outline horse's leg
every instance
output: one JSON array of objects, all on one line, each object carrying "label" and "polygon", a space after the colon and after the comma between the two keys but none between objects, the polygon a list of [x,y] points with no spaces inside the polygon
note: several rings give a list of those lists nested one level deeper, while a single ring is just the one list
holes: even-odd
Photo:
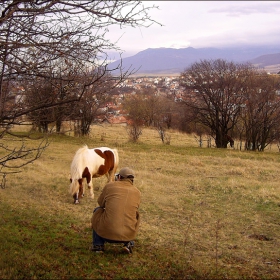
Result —
[{"label": "horse's leg", "polygon": [[107,179],[107,183],[108,182],[112,181],[110,180],[111,178],[109,172],[109,170],[105,175]]},{"label": "horse's leg", "polygon": [[88,184],[88,186],[90,193],[90,195],[92,199],[94,198],[94,194],[93,189],[92,178]]},{"label": "horse's leg", "polygon": [[84,195],[84,190],[82,182],[82,179],[81,182],[79,186],[79,198],[82,198]]},{"label": "horse's leg", "polygon": [[79,202],[79,188],[77,191],[73,196],[74,200],[74,204],[78,204]]},{"label": "horse's leg", "polygon": [[87,182],[89,191],[90,191],[90,195],[92,199],[94,198],[93,187],[92,178],[90,173],[88,173],[86,177]]},{"label": "horse's leg", "polygon": [[86,167],[83,172],[82,176],[84,179],[85,177],[88,185],[88,187],[90,191],[91,198],[95,197],[94,196],[92,186],[92,181],[91,174],[88,168],[89,167]]},{"label": "horse's leg", "polygon": [[108,173],[106,174],[108,181],[108,182],[112,182],[114,179],[114,170],[110,170],[112,171],[108,171]]},{"label": "horse's leg", "polygon": [[74,199],[74,204],[79,204],[79,197],[80,199],[83,195],[83,189],[82,180],[84,179],[79,179],[78,181],[79,187],[76,193],[73,195]]},{"label": "horse's leg", "polygon": [[83,183],[83,179],[81,179],[80,187],[81,197],[85,197],[84,196],[85,189]]}]

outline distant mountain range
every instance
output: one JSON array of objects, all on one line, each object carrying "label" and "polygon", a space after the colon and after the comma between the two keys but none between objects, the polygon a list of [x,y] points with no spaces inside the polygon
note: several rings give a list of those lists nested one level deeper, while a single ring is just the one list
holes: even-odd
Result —
[{"label": "distant mountain range", "polygon": [[[265,47],[243,48],[227,48],[223,49],[213,48],[195,48],[189,47],[180,49],[168,48],[150,48],[142,51],[133,56],[124,58],[122,60],[122,66],[124,70],[133,70],[138,75],[162,75],[171,74],[175,75],[180,73],[194,62],[198,62],[205,59],[222,59],[235,62],[249,62],[272,73],[276,73],[280,71],[280,47]],[[109,69],[115,69],[120,64],[121,60],[118,60],[109,64]],[[119,73],[113,70],[113,74],[117,74]]]}]

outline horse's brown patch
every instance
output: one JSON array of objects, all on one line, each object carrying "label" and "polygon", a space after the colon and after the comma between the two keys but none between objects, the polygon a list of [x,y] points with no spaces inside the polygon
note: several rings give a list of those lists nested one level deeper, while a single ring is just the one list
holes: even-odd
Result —
[{"label": "horse's brown patch", "polygon": [[113,152],[108,150],[103,152],[101,150],[97,149],[95,149],[95,151],[100,157],[104,158],[104,165],[100,165],[100,166],[97,173],[101,176],[107,173],[112,170],[113,170],[114,166],[114,154]]},{"label": "horse's brown patch", "polygon": [[[91,175],[89,170],[88,167],[86,167],[83,172],[82,174],[82,178],[86,178],[87,182],[88,183],[89,183],[91,179]],[[79,182],[81,186],[82,182],[81,183]]]}]

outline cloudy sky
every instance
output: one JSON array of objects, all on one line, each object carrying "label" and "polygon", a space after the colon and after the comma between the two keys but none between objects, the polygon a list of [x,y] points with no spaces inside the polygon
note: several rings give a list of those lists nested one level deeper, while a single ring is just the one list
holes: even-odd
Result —
[{"label": "cloudy sky", "polygon": [[123,57],[130,56],[148,48],[157,48],[164,47],[179,48],[192,47],[196,48],[207,47],[222,47],[246,45],[280,45],[280,1],[143,1],[144,6],[158,5],[159,9],[150,11],[151,18],[164,25],[160,26],[155,24],[147,28],[127,28],[120,30],[116,28],[110,32],[110,39],[114,40],[118,39],[118,46],[124,50]]}]

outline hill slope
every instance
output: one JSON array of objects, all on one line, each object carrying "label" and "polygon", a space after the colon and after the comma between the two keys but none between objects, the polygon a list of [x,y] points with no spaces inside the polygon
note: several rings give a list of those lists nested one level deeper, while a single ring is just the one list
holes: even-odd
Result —
[{"label": "hill slope", "polygon": [[[280,48],[234,48],[228,49],[206,48],[200,48],[196,49],[191,47],[179,49],[167,48],[150,48],[140,52],[133,56],[122,59],[122,66],[124,70],[132,70],[137,71],[138,74],[152,74],[175,73],[179,73],[195,62],[206,59],[223,59],[236,62],[250,62],[258,64],[262,67],[275,64],[275,59],[269,57],[271,56],[278,57],[280,61]],[[121,60],[118,60],[108,65],[110,69],[114,69],[120,64]],[[258,60],[261,56],[263,60],[261,65]],[[117,74],[117,71],[112,73]]]},{"label": "hill slope", "polygon": [[[91,137],[72,137],[61,134],[49,134],[50,145],[41,157],[30,165],[23,167],[23,172],[7,175],[6,188],[0,188],[0,204],[1,222],[0,247],[2,254],[0,261],[0,279],[211,279],[279,279],[280,213],[279,209],[280,195],[279,183],[280,179],[280,170],[279,152],[272,152],[269,147],[264,153],[257,153],[235,149],[221,149],[200,147],[193,136],[173,130],[167,130],[171,140],[170,146],[162,144],[157,131],[151,128],[144,128],[138,144],[129,142],[125,127],[117,126],[103,126],[97,125],[92,127]],[[135,170],[136,176],[134,183],[141,192],[141,203],[139,208],[141,222],[133,253],[129,256],[122,253],[122,244],[106,244],[105,254],[95,254],[89,250],[92,244],[92,230],[90,226],[90,219],[94,208],[98,206],[97,200],[106,182],[106,177],[94,178],[95,196],[92,200],[87,189],[80,204],[74,206],[72,196],[68,193],[69,183],[68,173],[73,156],[79,146],[86,144],[92,148],[101,146],[118,147],[120,162],[119,168],[129,166]],[[1,139],[3,145],[12,147],[22,144],[10,134]],[[40,143],[41,139],[27,139],[26,143],[29,148]]]},{"label": "hill slope", "polygon": [[273,54],[263,55],[252,60],[251,61],[253,64],[257,64],[263,67],[276,64],[280,64],[280,53],[275,53],[277,54]]}]

